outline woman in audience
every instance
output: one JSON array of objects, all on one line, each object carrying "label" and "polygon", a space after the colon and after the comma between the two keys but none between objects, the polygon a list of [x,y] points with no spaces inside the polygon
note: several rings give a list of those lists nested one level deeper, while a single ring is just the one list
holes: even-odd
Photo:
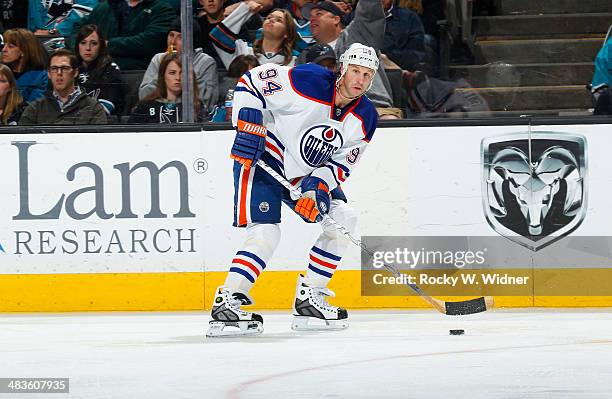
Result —
[{"label": "woman in audience", "polygon": [[[199,96],[207,110],[213,110],[217,102],[219,95],[219,80],[217,70],[217,65],[214,59],[199,48],[195,48],[193,52],[193,69],[199,89]],[[167,37],[167,52],[156,54],[152,59],[144,75],[139,88],[139,99],[143,99],[154,91],[157,84],[159,68],[162,59],[167,53],[171,52],[182,53],[182,38],[180,18],[177,18],[169,29]],[[200,36],[200,30],[197,24],[194,24],[193,33],[194,43],[196,38]]]},{"label": "woman in audience", "polygon": [[[220,67],[223,65],[219,56],[217,50],[209,39],[209,33],[228,15],[239,5],[240,1],[232,1],[224,2],[224,0],[199,0],[200,8],[197,17],[197,21],[202,34],[198,38],[194,39],[194,48],[202,47],[204,52],[214,58]],[[249,37],[249,30],[256,30],[260,28],[262,18],[254,13],[252,18],[246,20],[236,37],[247,41]],[[273,0],[255,0],[260,4],[259,11],[268,10],[272,8]],[[226,11],[225,4],[233,3],[228,5]]]},{"label": "woman in audience", "polygon": [[[182,90],[181,75],[182,77],[182,67],[181,58],[178,53],[168,53],[161,59],[157,81],[157,86],[154,92],[146,97],[135,106],[128,120],[128,123],[180,123],[182,119],[182,106],[181,102]],[[208,113],[200,101],[197,83],[194,77],[194,107],[195,121],[202,122],[209,119]]]},{"label": "woman in audience", "polygon": [[242,3],[215,28],[210,32],[210,37],[218,53],[226,68],[228,68],[233,59],[240,55],[247,54],[255,55],[261,64],[270,63],[293,66],[298,52],[294,52],[297,35],[295,22],[289,11],[282,9],[273,9],[265,19],[263,25],[262,36],[255,40],[252,47],[245,41],[234,37],[249,17],[260,10],[261,6],[253,1]]},{"label": "woman in audience", "polygon": [[2,50],[2,63],[9,66],[15,77],[18,89],[21,95],[26,102],[30,103],[44,95],[48,87],[48,80],[43,49],[33,33],[25,29],[18,28],[5,31],[3,35],[5,44]]},{"label": "woman in audience", "polygon": [[77,81],[82,89],[91,97],[99,102],[104,108],[108,115],[113,114],[117,114],[121,109],[122,102],[121,77],[119,67],[113,61],[107,49],[107,44],[105,38],[99,31],[96,25],[89,24],[81,27],[77,35],[76,42],[78,47],[77,56],[79,63],[79,74]]},{"label": "woman in audience", "polygon": [[16,81],[12,72],[8,66],[0,64],[0,125],[16,125],[26,105],[17,88]]}]

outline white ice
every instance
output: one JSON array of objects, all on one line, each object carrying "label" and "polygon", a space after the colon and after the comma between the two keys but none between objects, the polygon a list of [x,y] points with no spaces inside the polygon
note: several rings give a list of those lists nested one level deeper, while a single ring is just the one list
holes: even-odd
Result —
[{"label": "white ice", "polygon": [[[70,394],[46,395],[51,398],[126,398],[130,399],[183,398],[259,398],[274,399],[297,398],[485,398],[489,399],[532,398],[612,398],[612,310],[517,310],[498,310],[466,317],[449,317],[430,311],[351,311],[349,330],[332,332],[298,333],[290,331],[290,312],[264,312],[265,332],[259,337],[236,339],[204,339],[204,333],[208,320],[207,313],[117,313],[0,315],[0,377],[70,377]],[[27,394],[0,394],[0,398],[40,398],[45,395]],[[449,336],[449,329],[465,329],[465,336]]]}]

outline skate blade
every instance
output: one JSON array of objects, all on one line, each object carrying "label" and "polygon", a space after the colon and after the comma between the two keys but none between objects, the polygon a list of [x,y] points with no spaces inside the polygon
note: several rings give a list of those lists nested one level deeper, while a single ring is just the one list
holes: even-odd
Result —
[{"label": "skate blade", "polygon": [[206,333],[206,337],[210,338],[225,337],[230,337],[253,336],[259,335],[264,331],[263,324],[258,321],[223,322],[219,321],[209,321],[209,327]]},{"label": "skate blade", "polygon": [[291,326],[292,330],[297,331],[332,331],[343,330],[349,327],[348,319],[334,320],[329,320],[319,319],[314,317],[300,316],[295,316]]}]

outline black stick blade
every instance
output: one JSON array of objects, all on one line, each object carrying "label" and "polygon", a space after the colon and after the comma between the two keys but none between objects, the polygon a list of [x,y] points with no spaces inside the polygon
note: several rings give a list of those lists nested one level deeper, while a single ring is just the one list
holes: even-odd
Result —
[{"label": "black stick blade", "polygon": [[447,315],[462,315],[473,314],[483,312],[487,310],[487,305],[484,297],[481,297],[470,300],[457,302],[445,302],[446,312]]}]

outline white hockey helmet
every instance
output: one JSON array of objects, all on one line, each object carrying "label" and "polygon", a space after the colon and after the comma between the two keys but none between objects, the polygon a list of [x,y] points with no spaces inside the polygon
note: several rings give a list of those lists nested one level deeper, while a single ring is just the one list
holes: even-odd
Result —
[{"label": "white hockey helmet", "polygon": [[[373,70],[373,79],[379,67],[379,62],[378,57],[374,48],[358,43],[352,43],[349,47],[339,58],[340,66],[340,74],[338,78],[338,83],[347,71],[349,65],[359,65]],[[372,83],[369,84],[368,91],[370,87]]]},{"label": "white hockey helmet", "polygon": [[366,46],[360,43],[352,43],[349,47],[340,57],[341,69],[342,67],[341,73],[344,73],[350,64],[363,66],[372,69],[376,72],[379,66],[379,61],[376,52],[373,47]]}]

